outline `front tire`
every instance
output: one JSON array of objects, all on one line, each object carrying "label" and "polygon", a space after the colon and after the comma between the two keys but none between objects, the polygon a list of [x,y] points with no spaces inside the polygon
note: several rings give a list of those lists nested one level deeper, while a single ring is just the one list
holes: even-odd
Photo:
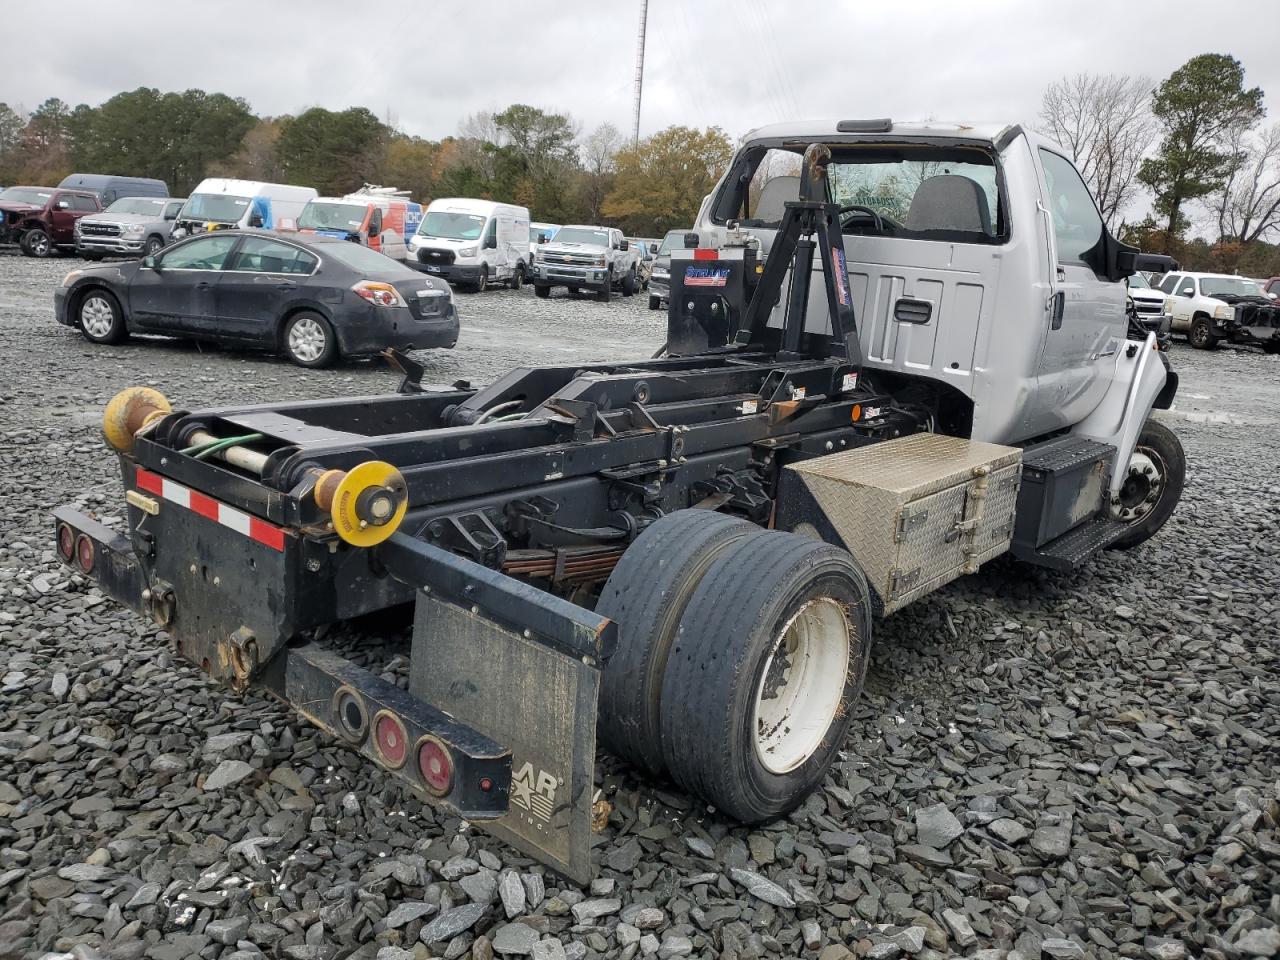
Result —
[{"label": "front tire", "polygon": [[622,291],[625,296],[632,296],[637,292],[638,288],[637,275],[633,266],[622,280]]},{"label": "front tire", "polygon": [[1111,504],[1112,517],[1128,524],[1129,530],[1111,545],[1116,549],[1130,549],[1153,537],[1167,522],[1181,498],[1185,481],[1185,453],[1177,435],[1160,421],[1149,419],[1142,428],[1119,496]]},{"label": "front tire", "polygon": [[297,365],[309,368],[323,368],[332,364],[338,356],[337,340],[331,325],[324,317],[316,313],[304,311],[293,315],[286,324],[283,336],[284,351],[290,360]]},{"label": "front tire", "polygon": [[474,292],[478,293],[482,293],[486,291],[488,286],[488,272],[487,265],[482,265],[479,277],[474,286]]},{"label": "front tire", "polygon": [[518,264],[514,270],[511,278],[508,282],[509,288],[517,291],[521,289],[525,278],[525,272],[523,264]]},{"label": "front tire", "polygon": [[648,309],[652,311],[661,309],[661,297],[650,295],[648,299]]},{"label": "front tire", "polygon": [[871,640],[871,601],[866,579],[851,556],[839,548],[792,533],[761,531],[735,542],[714,560],[686,608],[667,664],[661,696],[662,743],[667,767],[677,782],[744,824],[773,820],[795,808],[825,777],[846,736],[854,703],[862,688]]},{"label": "front tire", "polygon": [[120,343],[128,337],[128,331],[121,307],[115,296],[105,290],[91,289],[81,296],[76,307],[76,320],[83,336],[90,342],[107,345]]},{"label": "front tire", "polygon": [[1213,335],[1211,322],[1208,317],[1198,316],[1193,321],[1187,338],[1193,348],[1205,350],[1214,350],[1218,343],[1218,338]]},{"label": "front tire", "polygon": [[535,282],[534,287],[535,295],[539,298],[545,299],[550,297],[551,291],[551,286],[544,284],[540,284]]},{"label": "front tire", "polygon": [[147,241],[144,247],[143,256],[155,256],[164,248],[165,244],[162,238],[157,236],[152,236]]},{"label": "front tire", "polygon": [[27,231],[22,237],[20,245],[22,252],[27,256],[39,258],[48,258],[55,254],[54,246],[48,233],[44,229],[36,228]]}]

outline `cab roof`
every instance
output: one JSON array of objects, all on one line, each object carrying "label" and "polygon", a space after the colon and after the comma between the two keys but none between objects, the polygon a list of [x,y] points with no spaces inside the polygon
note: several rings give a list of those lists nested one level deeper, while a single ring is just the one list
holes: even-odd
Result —
[{"label": "cab roof", "polygon": [[751,131],[743,138],[745,143],[756,140],[813,140],[834,139],[855,140],[863,138],[878,140],[901,137],[907,139],[943,138],[973,141],[987,145],[995,145],[1009,132],[1017,128],[1018,124],[980,121],[969,122],[928,120],[924,121],[886,121],[887,130],[884,126],[873,129],[840,129],[841,124],[873,127],[878,121],[854,120],[845,118],[790,121],[762,126]]}]

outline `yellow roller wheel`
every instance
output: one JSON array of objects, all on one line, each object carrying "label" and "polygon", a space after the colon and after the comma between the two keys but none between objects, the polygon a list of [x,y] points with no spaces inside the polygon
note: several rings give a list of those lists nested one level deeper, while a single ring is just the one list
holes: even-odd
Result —
[{"label": "yellow roller wheel", "polygon": [[103,434],[110,446],[121,452],[132,451],[136,433],[145,426],[171,412],[172,408],[166,397],[156,390],[146,387],[130,387],[116,394],[108,403],[103,417]]},{"label": "yellow roller wheel", "polygon": [[343,541],[359,547],[370,547],[382,542],[397,530],[407,511],[407,486],[403,477],[395,467],[382,461],[370,461],[359,465],[346,473],[333,495],[330,512],[335,531]]}]

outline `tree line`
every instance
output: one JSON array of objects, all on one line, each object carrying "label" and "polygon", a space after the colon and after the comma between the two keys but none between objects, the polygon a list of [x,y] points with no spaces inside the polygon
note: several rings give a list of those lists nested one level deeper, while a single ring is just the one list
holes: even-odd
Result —
[{"label": "tree line", "polygon": [[660,235],[669,229],[691,226],[700,202],[731,159],[733,147],[722,129],[673,126],[632,144],[607,122],[585,135],[574,117],[521,104],[464,118],[456,135],[434,140],[408,135],[361,106],[338,111],[315,107],[293,116],[259,117],[243,99],[193,89],[177,93],[143,88],[115,95],[98,106],[71,106],[53,97],[29,112],[0,102],[0,184],[52,185],[72,171],[160,178],[176,196],[186,196],[206,176],[222,176],[314,186],[322,195],[340,195],[370,183],[399,187],[425,203],[436,197],[463,196],[527,205],[535,221],[606,223],[640,235]]},{"label": "tree line", "polygon": [[[1145,76],[1080,74],[1053,82],[1044,93],[1040,115],[1041,131],[1072,152],[1112,231],[1148,252],[1165,253],[1179,260],[1185,269],[1234,272],[1256,277],[1280,276],[1280,246],[1271,241],[1280,237],[1280,122],[1264,126],[1263,90],[1246,86],[1242,64],[1227,54],[1202,54],[1187,61],[1156,86]],[[1124,212],[1143,199],[1150,201],[1153,213],[1136,222],[1124,223]]]}]

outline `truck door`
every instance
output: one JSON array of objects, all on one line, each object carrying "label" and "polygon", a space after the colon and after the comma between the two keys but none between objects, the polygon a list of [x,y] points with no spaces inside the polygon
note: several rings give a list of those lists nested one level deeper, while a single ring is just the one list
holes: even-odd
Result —
[{"label": "truck door", "polygon": [[1049,246],[1050,292],[1043,321],[1046,329],[1038,365],[1036,395],[1028,407],[1028,432],[1040,433],[1074,424],[1094,410],[1111,384],[1117,356],[1125,340],[1124,285],[1101,278],[1088,263],[1088,254],[1102,241],[1104,224],[1086,185],[1068,158],[1042,147],[1038,151],[1040,161],[1042,212],[1049,222],[1045,231]]}]

